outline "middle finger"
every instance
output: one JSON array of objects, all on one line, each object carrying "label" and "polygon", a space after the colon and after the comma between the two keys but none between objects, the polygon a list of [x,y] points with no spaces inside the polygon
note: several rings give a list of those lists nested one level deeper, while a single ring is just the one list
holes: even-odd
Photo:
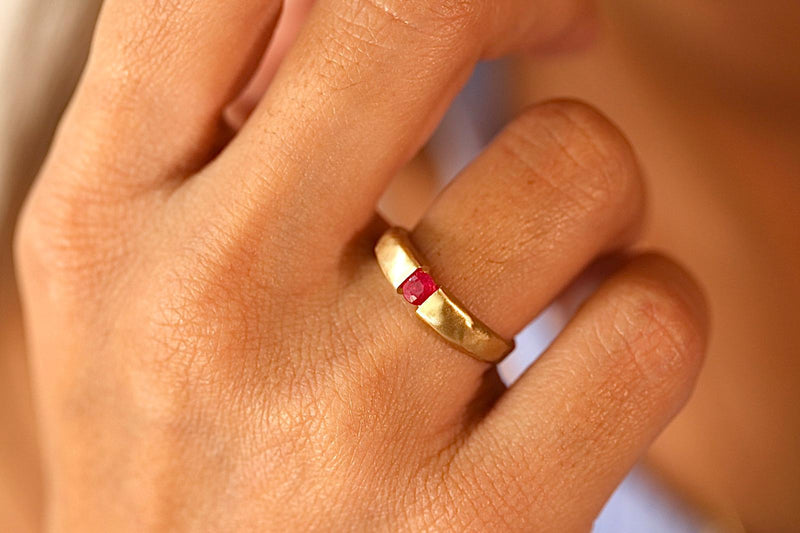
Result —
[{"label": "middle finger", "polygon": [[[294,246],[308,269],[309,256],[324,262],[323,269],[336,262],[342,249],[374,212],[375,204],[390,178],[423,144],[478,60],[546,42],[563,34],[582,13],[583,0],[514,0],[502,2],[487,0],[319,0],[295,46],[254,115],[216,165],[237,181],[231,187],[230,178],[211,178],[221,197],[233,194],[232,203],[239,204],[245,190],[252,207],[270,218],[260,227],[293,234]],[[273,226],[276,222],[292,228]]]}]

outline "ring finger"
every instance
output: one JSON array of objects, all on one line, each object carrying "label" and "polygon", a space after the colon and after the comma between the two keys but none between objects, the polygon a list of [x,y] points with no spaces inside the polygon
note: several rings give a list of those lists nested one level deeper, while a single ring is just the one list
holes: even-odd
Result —
[{"label": "ring finger", "polygon": [[[411,235],[435,280],[465,304],[472,313],[505,338],[511,338],[525,326],[598,255],[622,245],[635,234],[643,208],[643,189],[634,155],[624,137],[605,118],[584,104],[562,101],[535,106],[521,115],[442,193]],[[380,339],[392,341],[384,359],[371,362],[384,368],[370,370],[374,376],[401,376],[406,387],[409,380],[416,381],[413,391],[431,391],[442,404],[451,406],[453,415],[459,413],[464,403],[482,386],[486,365],[458,352],[413,315],[402,298],[398,298],[371,258],[363,280],[353,288],[356,295],[375,294],[371,305],[355,304],[373,333],[386,326],[393,329]]]}]

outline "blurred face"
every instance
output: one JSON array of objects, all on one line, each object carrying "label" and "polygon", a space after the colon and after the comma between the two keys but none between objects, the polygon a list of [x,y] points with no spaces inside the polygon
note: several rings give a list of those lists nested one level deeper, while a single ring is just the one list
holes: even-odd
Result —
[{"label": "blurred face", "polygon": [[767,96],[796,99],[796,89],[800,84],[800,0],[647,0],[609,0],[608,7],[620,17],[626,29],[642,46],[674,61],[676,67],[714,75],[724,85],[735,85],[752,97]]}]

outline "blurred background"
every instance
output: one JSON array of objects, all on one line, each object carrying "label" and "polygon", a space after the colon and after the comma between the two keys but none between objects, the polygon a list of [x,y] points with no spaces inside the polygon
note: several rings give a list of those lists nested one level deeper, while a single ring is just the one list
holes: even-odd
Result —
[{"label": "blurred background", "polygon": [[[656,443],[646,461],[619,490],[598,523],[598,531],[800,531],[800,257],[800,0],[606,0],[598,2],[596,22],[588,24],[579,44],[538,57],[527,56],[480,67],[424,152],[398,177],[380,207],[394,221],[411,225],[421,212],[420,190],[431,196],[480,149],[506,119],[525,105],[550,97],[577,97],[596,106],[619,124],[639,153],[650,191],[650,214],[642,242],[667,251],[689,266],[708,290],[715,324],[708,361],[690,405]],[[43,501],[43,478],[37,450],[34,407],[25,356],[20,310],[14,283],[11,244],[16,215],[42,161],[60,117],[79,78],[101,0],[1,0],[0,5],[0,531],[23,532],[39,530]],[[561,302],[527,332],[531,346],[544,347],[573,304]],[[231,112],[231,123],[241,122],[275,68],[266,64],[241,106]],[[287,44],[309,1],[287,0]],[[509,381],[527,363],[514,360],[503,369]]]}]

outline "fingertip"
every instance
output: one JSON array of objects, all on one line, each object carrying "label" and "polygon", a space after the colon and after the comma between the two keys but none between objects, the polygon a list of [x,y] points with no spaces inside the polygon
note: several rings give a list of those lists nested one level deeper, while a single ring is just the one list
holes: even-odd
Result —
[{"label": "fingertip", "polygon": [[705,346],[707,340],[711,322],[710,309],[705,291],[699,281],[683,266],[675,259],[657,251],[648,251],[632,259],[625,268],[635,276],[641,277],[642,279],[657,280],[663,284],[668,296],[674,298],[681,307],[691,319],[691,323],[696,327],[699,338]]},{"label": "fingertip", "polygon": [[615,335],[625,338],[626,353],[631,356],[635,373],[631,379],[645,378],[645,386],[655,389],[675,389],[674,395],[665,392],[664,401],[671,395],[676,399],[675,410],[683,405],[690,395],[703,362],[708,339],[709,313],[704,293],[698,282],[681,266],[673,260],[657,252],[648,252],[633,258],[615,274],[598,295],[597,302],[613,310],[613,320],[607,331],[616,331]]}]

